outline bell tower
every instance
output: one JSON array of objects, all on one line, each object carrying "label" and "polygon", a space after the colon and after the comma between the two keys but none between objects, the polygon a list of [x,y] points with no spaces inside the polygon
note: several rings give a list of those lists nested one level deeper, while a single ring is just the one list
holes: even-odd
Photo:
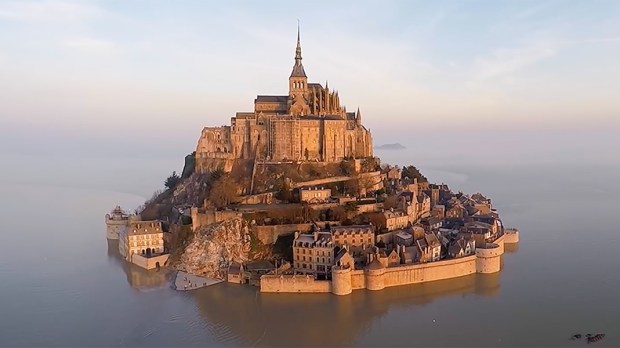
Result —
[{"label": "bell tower", "polygon": [[297,42],[295,58],[295,63],[291,74],[289,78],[289,92],[290,108],[289,112],[293,115],[300,116],[307,115],[310,111],[307,101],[308,92],[307,77],[302,62],[300,39],[300,34],[299,23],[298,25]]}]

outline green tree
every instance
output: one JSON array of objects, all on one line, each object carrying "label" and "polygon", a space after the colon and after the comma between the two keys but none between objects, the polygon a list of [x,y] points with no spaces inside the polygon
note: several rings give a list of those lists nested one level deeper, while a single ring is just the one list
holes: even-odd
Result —
[{"label": "green tree", "polygon": [[172,175],[167,178],[164,183],[164,184],[167,189],[172,189],[177,186],[181,179],[176,172],[177,171],[173,171]]},{"label": "green tree", "polygon": [[281,189],[276,193],[276,198],[277,198],[282,201],[286,202],[290,202],[293,200],[293,196],[291,188],[289,182],[285,180],[282,185]]},{"label": "green tree", "polygon": [[402,177],[404,178],[406,177],[412,179],[417,178],[419,182],[427,182],[428,180],[425,176],[421,174],[421,173],[415,166],[411,165],[410,166],[406,166],[402,168]]}]

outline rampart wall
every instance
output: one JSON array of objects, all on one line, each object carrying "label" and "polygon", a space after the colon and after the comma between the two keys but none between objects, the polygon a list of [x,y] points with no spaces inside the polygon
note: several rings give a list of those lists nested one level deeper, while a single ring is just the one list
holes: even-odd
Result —
[{"label": "rampart wall", "polygon": [[248,205],[257,204],[270,204],[274,203],[275,199],[275,192],[267,192],[263,193],[251,195],[243,196],[242,195],[240,203],[243,204],[250,204]]},{"label": "rampart wall", "polygon": [[504,236],[505,238],[504,242],[508,244],[514,244],[519,242],[519,231],[515,229],[506,229],[505,232]]},{"label": "rampart wall", "polygon": [[292,292],[296,293],[309,292],[331,292],[337,295],[347,295],[353,290],[363,289],[378,290],[388,287],[420,283],[453,278],[469,275],[477,272],[477,255],[423,264],[406,265],[370,270],[334,269],[332,273],[332,281],[322,281],[314,280],[312,276],[284,276],[268,275],[261,277],[261,292]]},{"label": "rampart wall", "polygon": [[332,282],[324,280],[315,280],[313,276],[305,275],[263,275],[260,279],[260,286],[261,292],[273,292],[296,293],[325,293],[332,292]]},{"label": "rampart wall", "polygon": [[194,232],[202,226],[208,225],[221,222],[230,219],[239,218],[243,215],[236,211],[225,211],[209,210],[202,212],[196,207],[193,207],[190,209],[192,221],[192,231]]}]

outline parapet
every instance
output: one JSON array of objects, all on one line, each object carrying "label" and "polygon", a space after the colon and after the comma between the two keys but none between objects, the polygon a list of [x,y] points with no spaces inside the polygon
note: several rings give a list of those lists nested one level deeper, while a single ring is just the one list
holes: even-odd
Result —
[{"label": "parapet", "polygon": [[510,229],[505,229],[505,230],[504,234],[505,238],[504,242],[510,244],[514,244],[519,242],[519,232],[517,229],[513,228],[508,228]]}]

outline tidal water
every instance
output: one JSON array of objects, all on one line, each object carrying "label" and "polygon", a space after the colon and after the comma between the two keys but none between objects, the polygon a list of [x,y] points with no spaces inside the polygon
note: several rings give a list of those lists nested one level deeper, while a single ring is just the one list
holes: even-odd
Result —
[{"label": "tidal water", "polygon": [[[355,291],[351,296],[262,294],[252,287],[222,284],[190,292],[172,291],[166,272],[144,271],[117,258],[116,245],[105,239],[104,214],[117,204],[127,208],[138,206],[177,163],[172,161],[128,161],[107,159],[105,167],[98,161],[51,163],[32,162],[30,158],[12,158],[8,164],[18,172],[4,173],[0,184],[2,235],[0,258],[0,346],[365,346],[586,346],[586,342],[568,340],[573,333],[607,333],[606,338],[595,345],[620,346],[620,272],[620,229],[617,218],[620,193],[620,166],[610,164],[582,165],[561,164],[473,165],[438,163],[419,167],[433,181],[448,183],[453,190],[474,193],[480,191],[492,198],[506,225],[521,229],[521,241],[517,247],[508,247],[500,274],[474,275],[451,280],[387,289],[381,292]],[[406,164],[407,152],[385,153],[386,159]],[[42,169],[37,175],[29,174],[34,167]]]}]

